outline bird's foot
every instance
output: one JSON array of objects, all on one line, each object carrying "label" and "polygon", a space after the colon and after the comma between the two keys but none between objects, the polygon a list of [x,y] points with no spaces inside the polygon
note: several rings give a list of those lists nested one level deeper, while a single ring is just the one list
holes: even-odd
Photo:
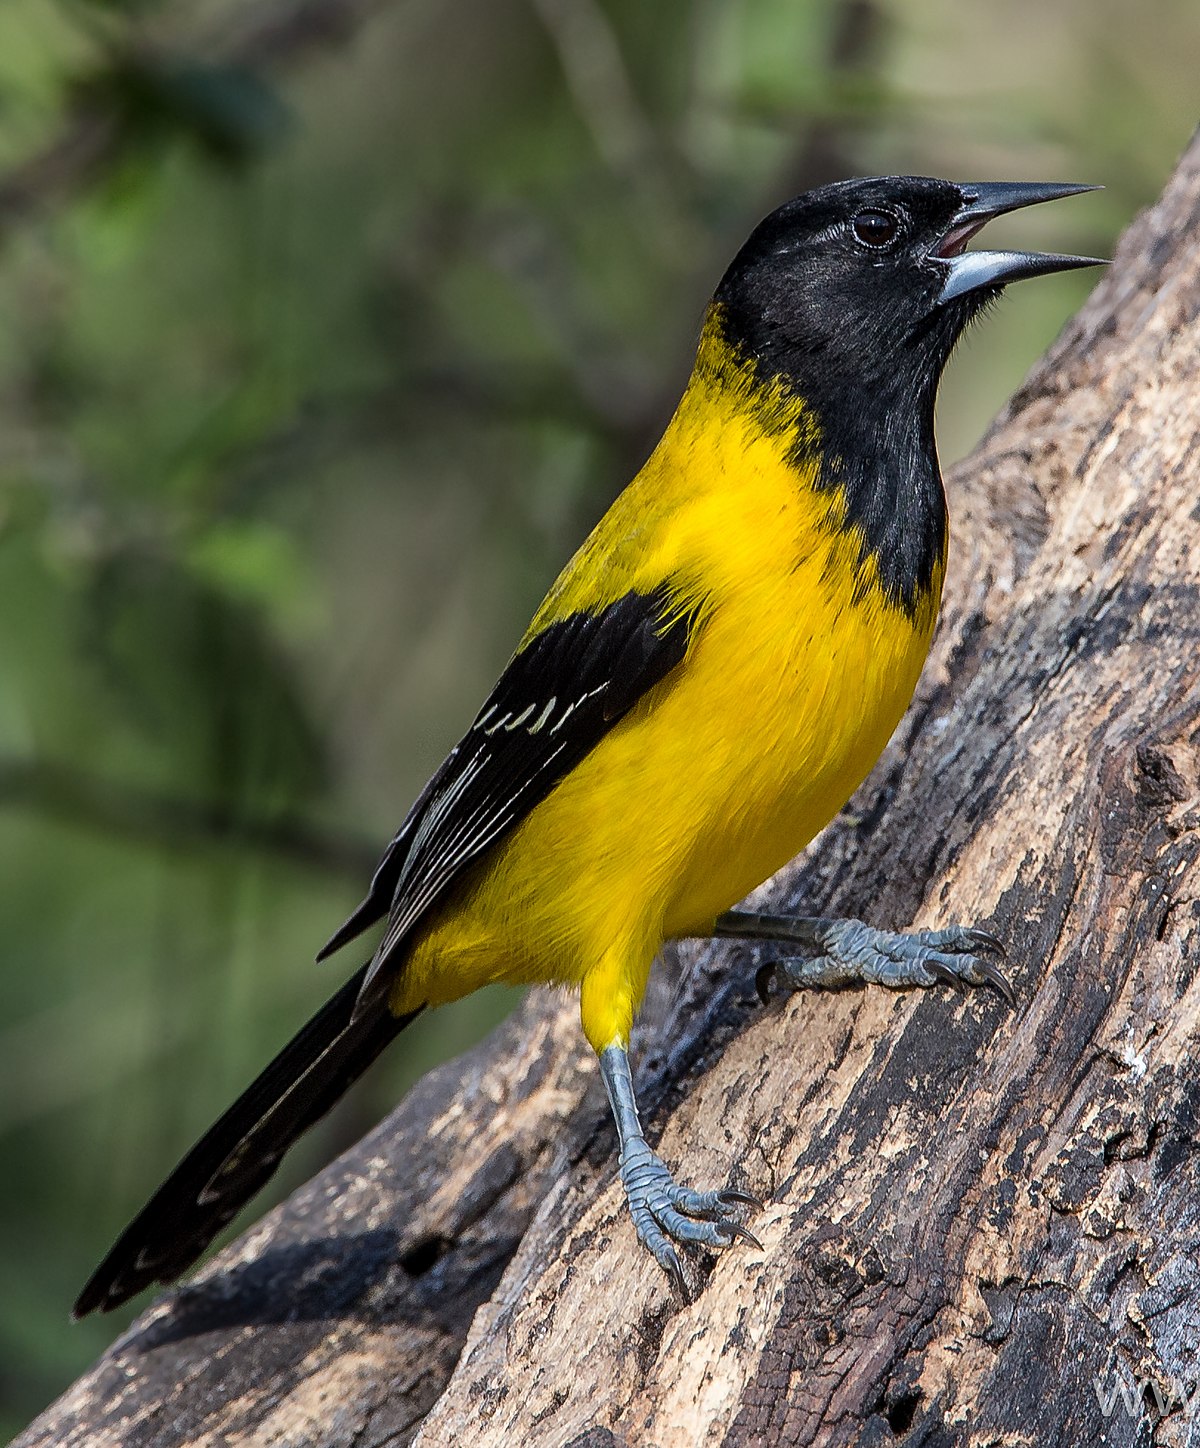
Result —
[{"label": "bird's foot", "polygon": [[761,1248],[761,1244],[732,1214],[730,1209],[745,1205],[760,1208],[762,1203],[750,1194],[732,1190],[699,1192],[678,1186],[662,1161],[642,1139],[630,1140],[622,1154],[620,1170],[637,1236],[675,1283],[683,1295],[687,1295],[686,1279],[674,1243],[697,1244],[720,1250],[739,1239]]},{"label": "bird's foot", "polygon": [[853,919],[805,921],[807,943],[822,953],[814,958],[786,958],[761,968],[755,981],[765,1002],[767,983],[772,976],[786,989],[839,986],[854,982],[875,983],[894,989],[928,987],[943,982],[964,986],[990,985],[1010,1003],[1016,1004],[1012,987],[992,957],[1004,955],[1002,943],[989,933],[977,928],[956,926],[938,930],[904,933],[880,931]]}]

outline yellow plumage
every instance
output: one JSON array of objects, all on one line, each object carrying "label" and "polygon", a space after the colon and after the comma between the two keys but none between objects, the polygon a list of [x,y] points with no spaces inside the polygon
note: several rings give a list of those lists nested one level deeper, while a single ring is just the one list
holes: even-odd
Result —
[{"label": "yellow plumage", "polygon": [[691,382],[658,448],[554,583],[522,646],[559,619],[601,608],[628,591],[647,593],[666,583],[679,610],[699,612],[686,660],[643,698],[500,844],[473,868],[423,924],[396,979],[390,1004],[396,1013],[450,1001],[493,981],[580,983],[583,1030],[597,1051],[626,1040],[655,953],[665,938],[710,933],[716,916],[781,867],[835,814],[867,773],[911,699],[936,620],[941,570],[912,616],[888,599],[874,578],[874,562],[846,521],[843,492],[817,488],[816,425],[801,403],[757,378],[751,365],[723,343],[715,307],[706,322]]},{"label": "yellow plumage", "polygon": [[781,943],[773,974],[785,990],[872,982],[900,990],[950,980],[1014,995],[994,960],[1001,942],[975,926],[894,935],[856,921],[761,915],[729,909],[812,839],[866,775],[910,700],[932,636],[945,565],[947,516],[932,432],[937,381],[960,333],[1006,282],[1091,263],[1083,258],[963,250],[990,217],[1089,188],[890,177],[843,182],[801,196],[765,218],[733,260],[713,295],[690,384],[658,448],[554,584],[480,713],[421,794],[381,858],[365,898],[320,952],[326,956],[386,919],[377,948],[189,1151],[121,1235],[78,1296],[77,1314],[114,1307],[151,1283],[176,1278],[271,1175],[282,1156],[419,1012],[496,981],[579,985],[584,1031],[597,1053],[620,1145],[619,1170],[636,1235],[684,1293],[687,1282],[675,1243],[720,1249],[752,1238],[736,1214],[757,1201],[740,1189],[697,1190],[678,1184],[642,1132],[626,1044],[654,955],[667,938],[713,932]]}]

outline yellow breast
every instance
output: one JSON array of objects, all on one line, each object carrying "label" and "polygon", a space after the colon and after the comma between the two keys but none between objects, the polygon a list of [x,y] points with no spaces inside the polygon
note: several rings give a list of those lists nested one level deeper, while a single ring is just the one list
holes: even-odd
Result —
[{"label": "yellow breast", "polygon": [[[680,608],[698,610],[698,624],[685,661],[643,699],[470,876],[428,923],[398,982],[397,1009],[459,996],[489,980],[572,981],[603,977],[607,1001],[619,982],[614,1019],[635,1009],[652,956],[664,938],[708,930],[714,918],[789,860],[839,809],[870,768],[909,702],[927,651],[936,615],[941,573],[914,614],[889,601],[846,518],[842,494],[817,486],[816,433],[801,404],[757,379],[725,351],[713,327],[706,329],[692,382],[661,444],[558,580],[534,621],[533,631],[581,609],[595,609],[630,589],[648,592],[670,579]],[[610,1020],[588,1025],[585,988],[585,1026],[607,1044]]]}]

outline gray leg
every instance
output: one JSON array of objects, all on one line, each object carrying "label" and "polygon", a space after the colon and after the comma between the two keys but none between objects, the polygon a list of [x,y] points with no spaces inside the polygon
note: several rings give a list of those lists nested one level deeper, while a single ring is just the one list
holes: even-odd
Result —
[{"label": "gray leg", "polygon": [[772,974],[785,989],[838,986],[858,981],[881,984],[894,989],[931,986],[940,980],[956,984],[991,985],[1012,1005],[1016,998],[1005,976],[988,956],[1005,954],[1001,942],[984,930],[956,926],[936,931],[897,933],[879,931],[853,919],[837,920],[728,911],[716,920],[715,935],[733,936],[797,944],[817,954],[812,958],[785,958],[759,971],[759,994],[766,998],[766,981]]},{"label": "gray leg", "polygon": [[697,1192],[677,1186],[663,1161],[649,1149],[640,1125],[627,1052],[617,1044],[608,1046],[598,1058],[617,1128],[620,1145],[619,1166],[637,1236],[686,1296],[686,1287],[682,1267],[672,1241],[724,1248],[738,1237],[760,1248],[759,1242],[724,1210],[740,1204],[761,1207],[762,1203],[748,1194],[732,1190]]}]

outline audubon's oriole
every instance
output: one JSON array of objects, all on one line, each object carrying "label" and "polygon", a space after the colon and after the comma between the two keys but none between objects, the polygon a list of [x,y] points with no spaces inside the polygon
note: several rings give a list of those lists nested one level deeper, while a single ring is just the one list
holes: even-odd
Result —
[{"label": "audubon's oriole", "polygon": [[908,704],[932,639],[947,552],[947,514],[934,441],[934,397],[942,369],[962,329],[1007,282],[1092,263],[1072,256],[964,249],[993,216],[1089,187],[886,178],[829,185],[786,204],[759,224],[722,279],[705,317],[692,378],[659,446],[557,579],[479,715],[419,797],[381,860],[364,901],[320,953],[328,955],[386,916],[380,946],[185,1157],[120,1238],[79,1295],[75,1314],[113,1308],[153,1282],[174,1280],[273,1173],[280,1158],[419,1012],[496,981],[578,984],[583,1028],[598,1055],[620,1138],[620,1171],[639,1238],[678,1281],[683,1280],[674,1242],[720,1247],[748,1234],[737,1219],[743,1193],[684,1189],[646,1143],[638,1119],[626,1045],[654,956],[665,939],[723,934],[783,941],[775,976],[788,988],[865,980],[902,988],[946,979],[1007,989],[987,933],[963,928],[889,935],[857,922],[753,915],[730,908],[798,852],[834,816],[870,769]]}]

